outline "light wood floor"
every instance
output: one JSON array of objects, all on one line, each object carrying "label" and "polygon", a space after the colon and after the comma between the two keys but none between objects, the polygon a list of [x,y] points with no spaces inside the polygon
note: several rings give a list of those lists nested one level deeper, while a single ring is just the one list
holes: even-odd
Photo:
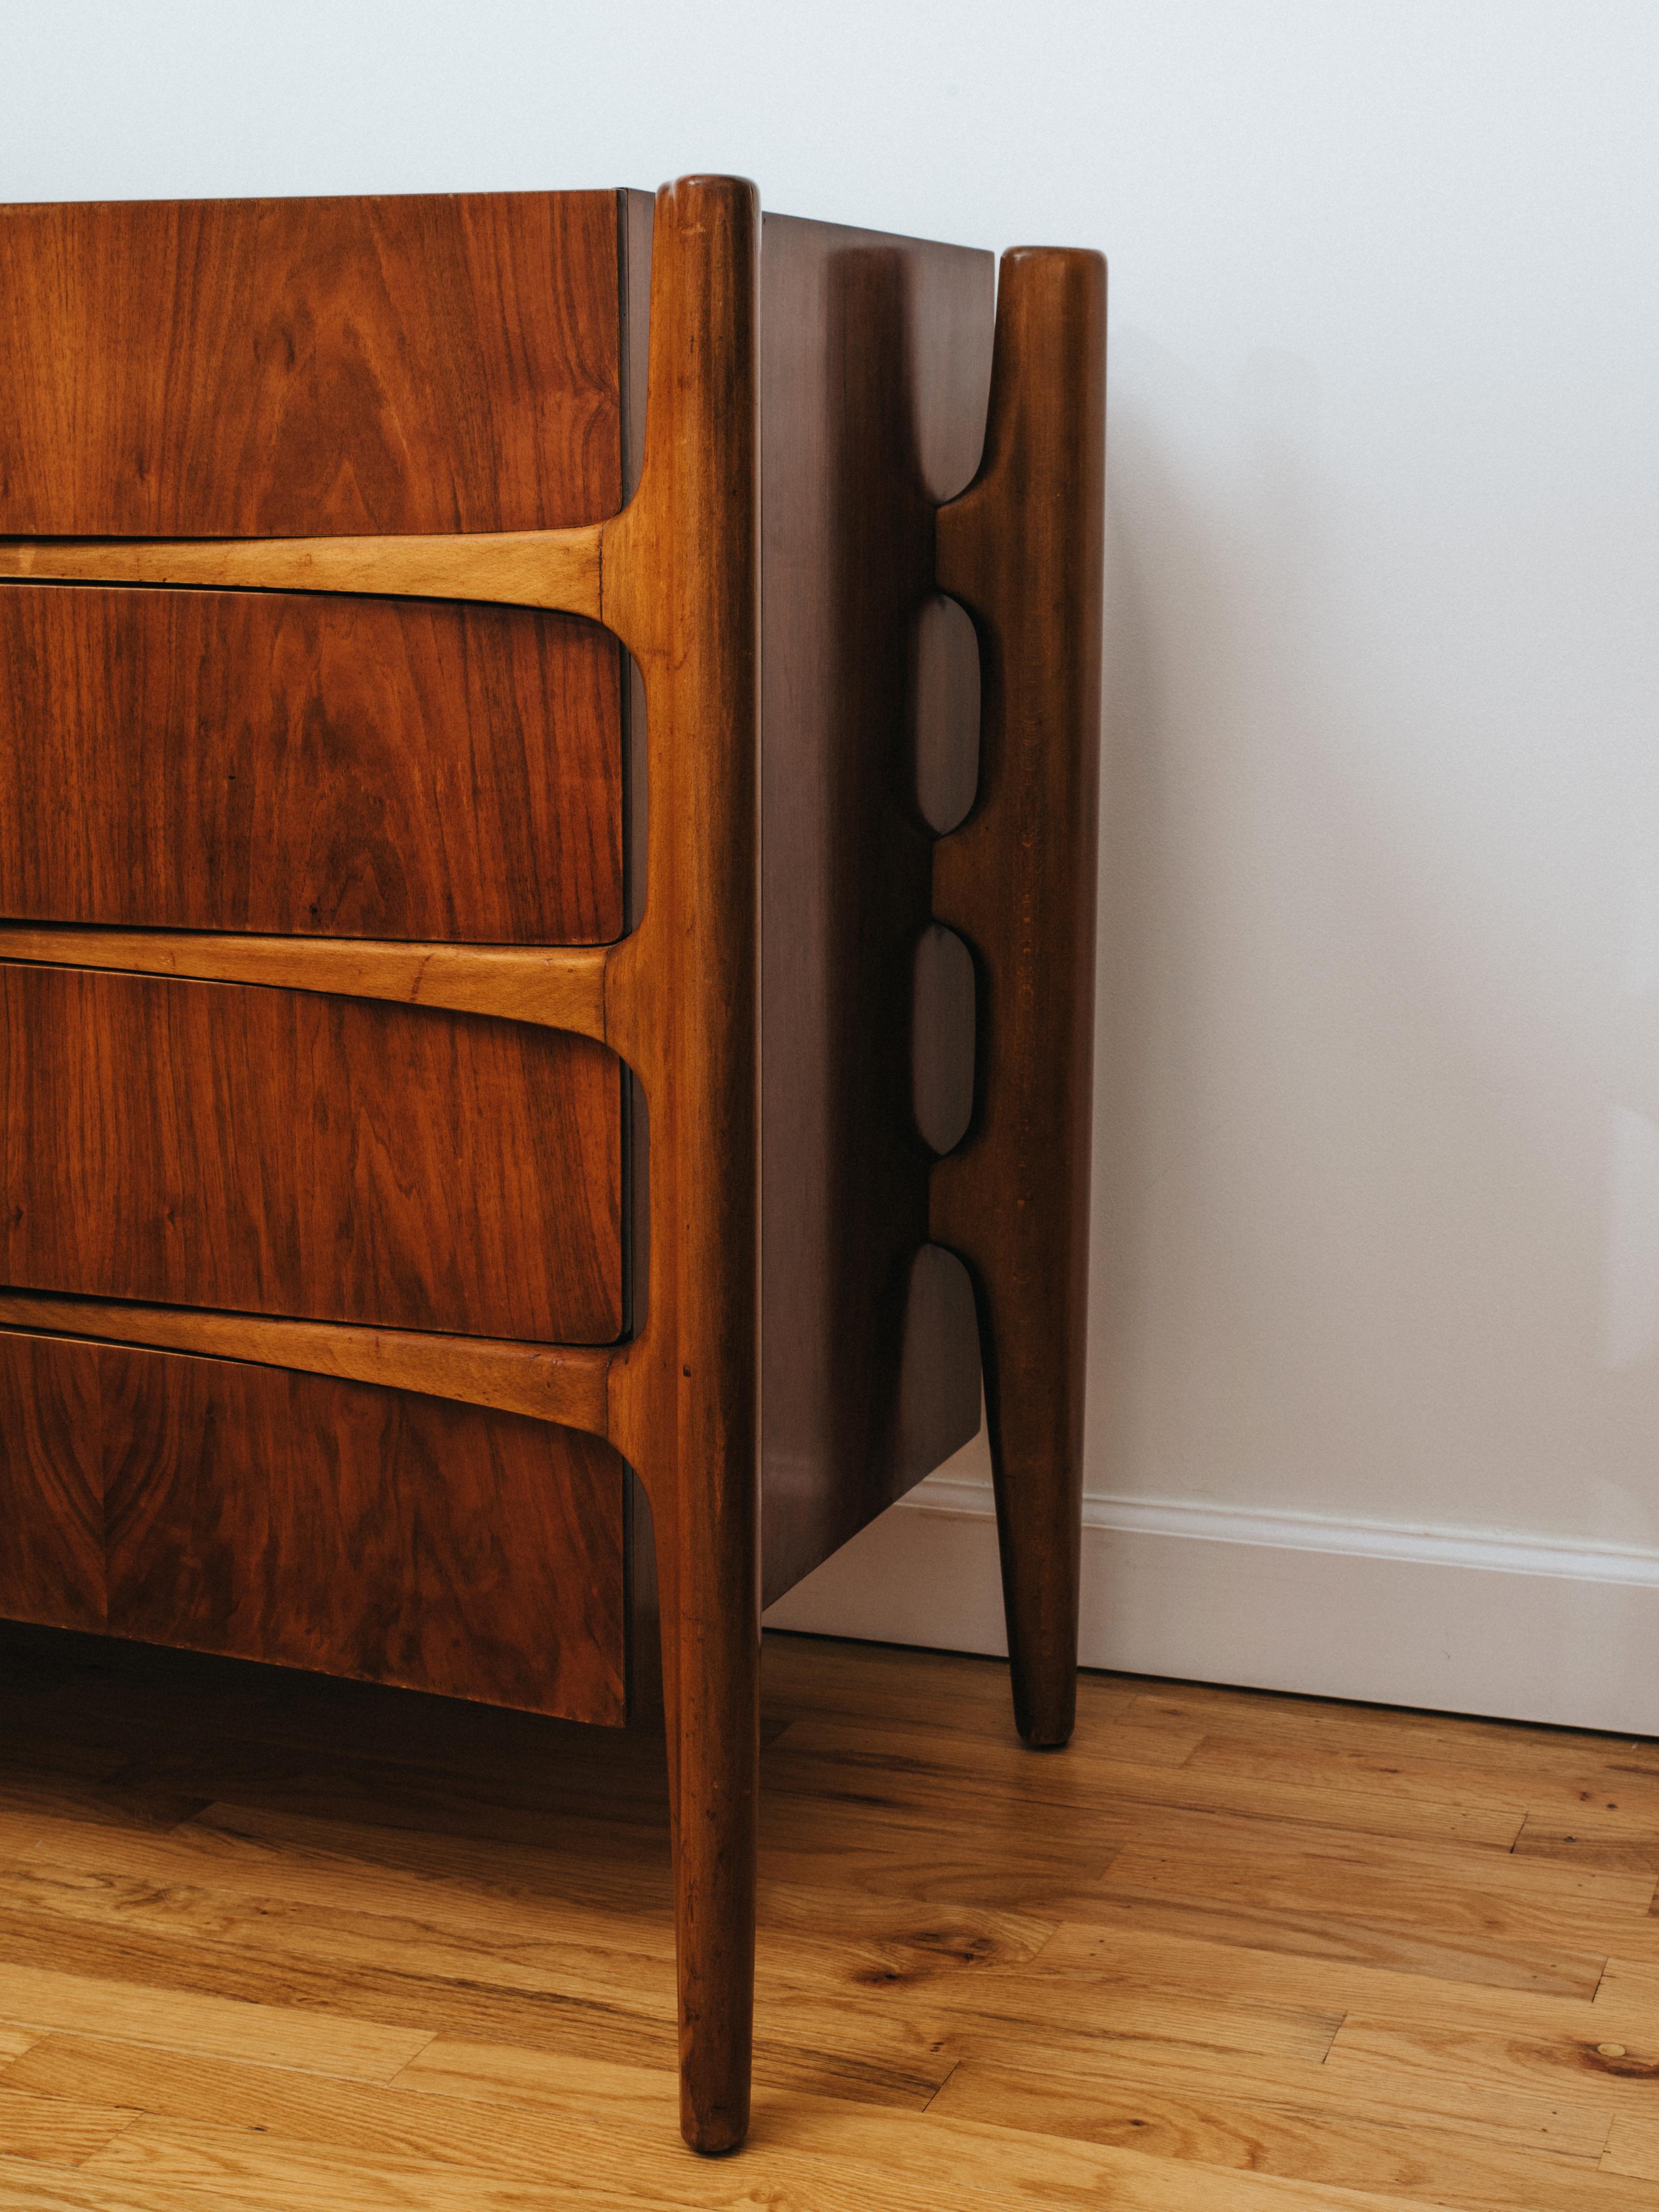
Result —
[{"label": "light wood floor", "polygon": [[1423,2204],[1656,2212],[1659,2196],[1659,1746],[1608,1738],[1095,1675],[1068,1753],[1030,1755],[1013,1740],[998,1663],[779,1637],[769,1646],[757,2116],[752,2148],[733,2160],[696,2161],[675,2136],[672,1948],[659,1748],[647,1742],[252,1668],[7,1632],[0,1664],[0,2204],[14,2212],[165,2212],[696,2207],[763,2212],[939,2212],[939,2208],[1108,2206],[1116,2212],[1338,2212]]}]

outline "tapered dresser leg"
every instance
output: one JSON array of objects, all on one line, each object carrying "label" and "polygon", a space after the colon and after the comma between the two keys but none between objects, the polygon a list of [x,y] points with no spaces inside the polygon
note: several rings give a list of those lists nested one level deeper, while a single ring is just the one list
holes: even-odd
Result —
[{"label": "tapered dresser leg", "polygon": [[1080,1591],[1082,1346],[1037,1340],[1029,1322],[1022,1328],[1018,1285],[1007,1285],[1000,1297],[981,1280],[980,1296],[988,1415],[1014,1711],[1018,1733],[1035,1748],[1055,1748],[1068,1742],[1075,1723]]},{"label": "tapered dresser leg", "polygon": [[981,981],[978,1080],[974,1125],[962,1147],[934,1165],[930,1204],[932,1234],[970,1266],[978,1297],[1016,1720],[1034,1747],[1063,1745],[1075,1719],[1087,1285],[1103,504],[1105,267],[1093,252],[1018,248],[1003,258],[985,456],[975,482],[938,514],[937,580],[974,614],[982,653],[980,797],[965,823],[934,847],[933,913],[974,945]]},{"label": "tapered dresser leg", "polygon": [[752,1594],[756,1588],[752,1483],[720,1487],[738,1494],[707,1498],[708,1516],[665,1577],[662,1626],[676,1900],[682,2132],[691,2148],[707,2155],[728,2152],[741,2144],[749,2126],[755,1955],[759,1738],[759,1620]]},{"label": "tapered dresser leg", "polygon": [[755,1947],[759,1656],[758,1498],[759,466],[757,357],[760,210],[754,185],[734,178],[688,177],[659,192],[653,237],[647,438],[640,489],[605,538],[601,611],[641,664],[646,687],[649,822],[645,910],[639,930],[613,949],[607,971],[605,1037],[643,1083],[649,1109],[649,1251],[645,1327],[611,1368],[611,1435],[650,1492],[657,1546],[676,1889],[683,2132],[694,2150],[714,2154],[736,2148],[748,2128]]}]

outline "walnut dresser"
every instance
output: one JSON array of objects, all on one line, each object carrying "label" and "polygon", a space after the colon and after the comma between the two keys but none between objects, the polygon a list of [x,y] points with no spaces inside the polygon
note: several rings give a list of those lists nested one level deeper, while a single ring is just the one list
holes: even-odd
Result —
[{"label": "walnut dresser", "polygon": [[1034,1746],[1066,1741],[1075,1676],[1099,683],[1105,272],[1092,252],[969,251],[767,216],[743,180],[705,176],[636,192],[14,207],[0,221],[0,1616],[399,1684],[601,1723],[666,1726],[676,1863],[684,2134],[701,2150],[731,2148],[747,2127],[754,1938],[759,1613],[971,1435],[989,1407],[1018,1725]]}]

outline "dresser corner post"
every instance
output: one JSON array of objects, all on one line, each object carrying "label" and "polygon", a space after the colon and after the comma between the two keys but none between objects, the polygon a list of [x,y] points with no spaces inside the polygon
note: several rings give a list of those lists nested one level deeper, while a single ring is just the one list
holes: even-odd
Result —
[{"label": "dresser corner post", "polygon": [[1015,248],[1001,262],[985,457],[975,483],[937,515],[938,582],[973,615],[981,644],[982,708],[980,794],[968,819],[934,847],[934,914],[973,945],[980,986],[979,1060],[974,1122],[961,1147],[934,1164],[930,1206],[933,1235],[969,1265],[979,1311],[1015,1713],[1021,1735],[1036,1748],[1063,1746],[1074,1727],[1079,1620],[1103,603],[1106,271],[1099,254],[1066,249]]},{"label": "dresser corner post", "polygon": [[645,680],[649,807],[644,909],[637,930],[612,951],[605,980],[607,1036],[643,1083],[649,1115],[649,1249],[644,1326],[611,1369],[611,1433],[650,1496],[658,1551],[678,1962],[682,2131],[692,2148],[710,2155],[737,2148],[749,2128],[754,1975],[759,1746],[758,1404],[759,999],[759,204],[754,185],[732,177],[690,177],[658,193],[653,249],[645,456],[638,492],[603,536],[602,617],[635,653]]}]

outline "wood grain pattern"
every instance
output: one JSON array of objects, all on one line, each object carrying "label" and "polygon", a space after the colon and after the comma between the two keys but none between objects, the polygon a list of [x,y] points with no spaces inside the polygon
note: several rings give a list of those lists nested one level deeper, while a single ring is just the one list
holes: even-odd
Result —
[{"label": "wood grain pattern", "polygon": [[982,749],[978,799],[963,825],[935,847],[933,910],[979,953],[981,988],[976,1121],[964,1144],[933,1169],[933,1234],[970,1265],[978,1294],[1017,1723],[1034,1746],[1063,1745],[1071,1730],[1077,1648],[1087,1286],[1102,611],[1106,270],[1099,254],[1060,249],[1015,249],[1003,258],[985,459],[973,485],[938,514],[938,581],[975,616],[982,646]]},{"label": "wood grain pattern", "polygon": [[613,1724],[625,1718],[622,1472],[614,1455],[596,1440],[532,1419],[331,1379],[150,1352],[101,1354],[109,1464],[105,1494],[109,1628],[118,1633]]},{"label": "wood grain pattern", "polygon": [[129,931],[0,922],[0,960],[281,988],[479,1014],[565,1030],[604,1041],[606,1036],[605,998],[606,953],[600,948],[464,947],[444,944],[246,936],[232,933]]},{"label": "wood grain pattern", "polygon": [[[310,1374],[40,1337],[0,1334],[0,1484],[27,1512],[20,1547],[7,1547],[0,1601],[11,1616],[72,1626],[612,1724],[625,1717],[623,1468],[603,1443],[541,1420]],[[74,1510],[49,1519],[27,1490],[51,1483],[60,1510],[72,1485]],[[43,1532],[73,1532],[72,1583],[61,1557],[43,1552]]]},{"label": "wood grain pattern", "polygon": [[1659,2119],[1634,2118],[1622,2115],[1615,2120],[1609,2133],[1602,2162],[1606,2171],[1659,2183]]},{"label": "wood grain pattern", "polygon": [[0,1336],[0,1615],[42,1620],[66,1627],[98,1628],[105,1625],[101,1474],[97,1447],[97,1354],[87,1347],[52,1349],[27,1339]]},{"label": "wood grain pattern", "polygon": [[620,659],[614,640],[581,621],[500,607],[395,604],[380,599],[69,587],[0,590],[0,914],[62,922],[352,937],[583,945],[613,940],[623,929]]},{"label": "wood grain pattern", "polygon": [[[1193,1784],[1173,1833],[1197,1880],[1244,1782],[1213,1753],[1270,1759],[1323,1723],[1398,1756],[1403,1780],[1305,1785],[1310,1807],[1267,1796],[1238,1829],[1264,1867],[1281,1858],[1291,1909],[1306,1840],[1368,1800],[1394,1827],[1349,1831],[1357,1876],[1308,1891],[1304,1909],[1363,1923],[1368,1877],[1407,1892],[1422,1864],[1419,1831],[1446,1820],[1446,1801],[1414,1756],[1429,1717],[1192,1689],[1164,1722],[1158,1686],[1084,1674],[1073,1758],[1034,1765],[1006,1740],[1006,1672],[998,1662],[769,1638],[761,1870],[769,1923],[757,1989],[757,2126],[740,2165],[705,2166],[665,2141],[677,2094],[671,1875],[657,1741],[61,1633],[8,1632],[0,1719],[11,1747],[0,1806],[0,2080],[15,2148],[0,2154],[0,2196],[109,2212],[210,2200],[502,2206],[522,2198],[722,2209],[756,2199],[808,2212],[939,2212],[939,2206],[1126,2207],[1129,2212],[1646,2211],[1651,2201],[1653,1990],[1622,2004],[1443,1976],[1432,1961],[1487,1887],[1546,1909],[1569,1873],[1493,1843],[1446,1850],[1416,1917],[1423,1972],[1365,1965],[1359,1940],[1341,1958],[1130,1926],[1081,1951],[1063,1914],[975,1901],[1031,1882],[1038,1823],[1004,1784],[1021,1764],[1062,1796],[1069,1772],[1133,1774],[1114,1751],[1133,1733],[1148,1755],[1134,1803],[1089,1780],[1070,1811],[1073,1853],[1108,1860],[1123,1833],[1172,1834],[1152,1790],[1173,1773]],[[1476,1772],[1508,1771],[1524,1820],[1532,1794],[1654,1751],[1586,1735],[1443,1722]],[[871,1782],[870,1748],[943,1707],[950,1786],[889,1816]],[[70,1763],[128,1785],[131,1804],[74,1796]],[[1607,1948],[1640,1918],[1620,1886],[1598,1920]],[[172,1795],[184,1808],[163,1832],[139,1808]]]},{"label": "wood grain pattern", "polygon": [[608,1372],[611,1354],[606,1350],[360,1327],[22,1292],[0,1289],[0,1328],[58,1333],[97,1341],[191,1352],[414,1391],[517,1414],[604,1437],[609,1431]]},{"label": "wood grain pattern", "polygon": [[608,1342],[622,1329],[619,1075],[603,1047],[564,1034],[344,999],[10,964],[0,973],[0,1092],[6,1104],[0,1199],[5,1281],[18,1287],[560,1342]]},{"label": "wood grain pattern", "polygon": [[105,2146],[131,2124],[126,2112],[93,2106],[74,2099],[40,2098],[0,2083],[0,2160],[37,2160],[46,2166],[75,2166]]},{"label": "wood grain pattern", "polygon": [[646,685],[650,820],[643,921],[607,963],[607,1032],[644,1087],[651,1122],[651,1201],[645,1327],[611,1365],[612,1436],[649,1492],[657,1543],[671,1795],[674,1817],[683,2132],[696,2149],[720,2153],[743,2141],[750,2111],[758,1755],[759,702],[759,205],[754,185],[732,178],[688,178],[659,192],[653,250],[648,413],[641,488],[622,516],[604,526],[603,616],[635,656]]},{"label": "wood grain pattern", "polygon": [[571,531],[394,536],[380,535],[148,542],[64,538],[0,540],[0,576],[23,582],[97,580],[123,586],[221,588],[293,593],[355,593],[447,600],[469,599],[560,611],[597,620],[600,609],[599,534],[597,526]]},{"label": "wood grain pattern", "polygon": [[0,210],[0,535],[159,538],[492,532],[566,528],[599,521],[622,503],[617,195],[587,192],[25,206]]}]

